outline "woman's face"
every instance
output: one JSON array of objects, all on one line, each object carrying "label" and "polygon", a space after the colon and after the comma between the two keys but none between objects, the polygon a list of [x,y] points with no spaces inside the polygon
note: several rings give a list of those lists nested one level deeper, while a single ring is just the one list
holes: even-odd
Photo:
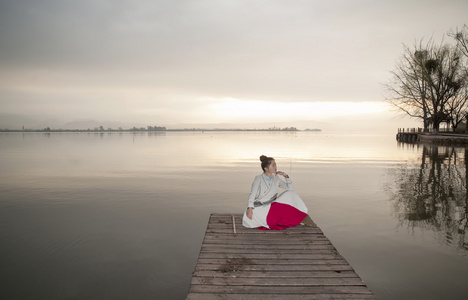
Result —
[{"label": "woman's face", "polygon": [[273,174],[276,173],[277,169],[277,166],[275,160],[272,160],[269,166],[270,167],[265,168],[266,172],[273,173]]}]

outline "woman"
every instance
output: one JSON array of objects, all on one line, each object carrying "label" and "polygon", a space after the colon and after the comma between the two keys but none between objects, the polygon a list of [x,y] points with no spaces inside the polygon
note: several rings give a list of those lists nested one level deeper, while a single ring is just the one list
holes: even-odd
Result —
[{"label": "woman", "polygon": [[[281,171],[277,171],[277,167],[274,158],[260,155],[261,166],[263,173],[255,177],[252,186],[248,201],[248,207],[243,216],[243,226],[250,228],[255,228],[276,230],[280,230],[302,224],[310,226],[316,226],[307,214],[308,210],[304,203],[297,193],[294,192],[294,187],[291,180],[287,174]],[[287,190],[278,196],[278,189],[279,187],[285,190]],[[278,175],[282,176],[285,180],[284,182]]]}]

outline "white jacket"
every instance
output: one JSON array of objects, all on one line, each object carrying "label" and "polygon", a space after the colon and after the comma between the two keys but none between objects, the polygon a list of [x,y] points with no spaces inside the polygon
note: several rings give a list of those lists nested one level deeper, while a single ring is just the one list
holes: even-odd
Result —
[{"label": "white jacket", "polygon": [[248,207],[254,207],[254,202],[258,201],[262,203],[266,202],[277,196],[278,191],[278,187],[287,190],[294,190],[294,187],[290,178],[286,178],[286,183],[276,175],[272,174],[271,180],[269,185],[263,174],[256,176],[252,184],[251,192],[250,192],[248,200]]}]

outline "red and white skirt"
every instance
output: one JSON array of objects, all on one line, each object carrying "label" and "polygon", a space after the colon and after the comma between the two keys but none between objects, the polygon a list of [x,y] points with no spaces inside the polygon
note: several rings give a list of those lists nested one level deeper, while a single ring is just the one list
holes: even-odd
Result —
[{"label": "red and white skirt", "polygon": [[295,191],[286,191],[279,195],[278,197],[273,203],[260,206],[254,208],[252,220],[246,216],[246,212],[244,212],[243,219],[243,226],[249,228],[257,228],[265,230],[281,230],[299,225],[307,215],[308,210],[303,201]]}]

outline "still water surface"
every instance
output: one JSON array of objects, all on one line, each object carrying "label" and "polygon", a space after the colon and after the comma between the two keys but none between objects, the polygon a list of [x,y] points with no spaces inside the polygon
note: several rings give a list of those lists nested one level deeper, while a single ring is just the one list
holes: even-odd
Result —
[{"label": "still water surface", "polygon": [[210,212],[240,213],[245,208],[252,180],[261,170],[258,157],[263,154],[275,157],[279,169],[290,174],[297,191],[308,207],[312,217],[379,299],[465,299],[468,293],[467,172],[467,151],[463,148],[398,144],[392,134],[374,133],[277,132],[165,132],[159,133],[0,133],[0,272],[4,299],[185,299]]}]

